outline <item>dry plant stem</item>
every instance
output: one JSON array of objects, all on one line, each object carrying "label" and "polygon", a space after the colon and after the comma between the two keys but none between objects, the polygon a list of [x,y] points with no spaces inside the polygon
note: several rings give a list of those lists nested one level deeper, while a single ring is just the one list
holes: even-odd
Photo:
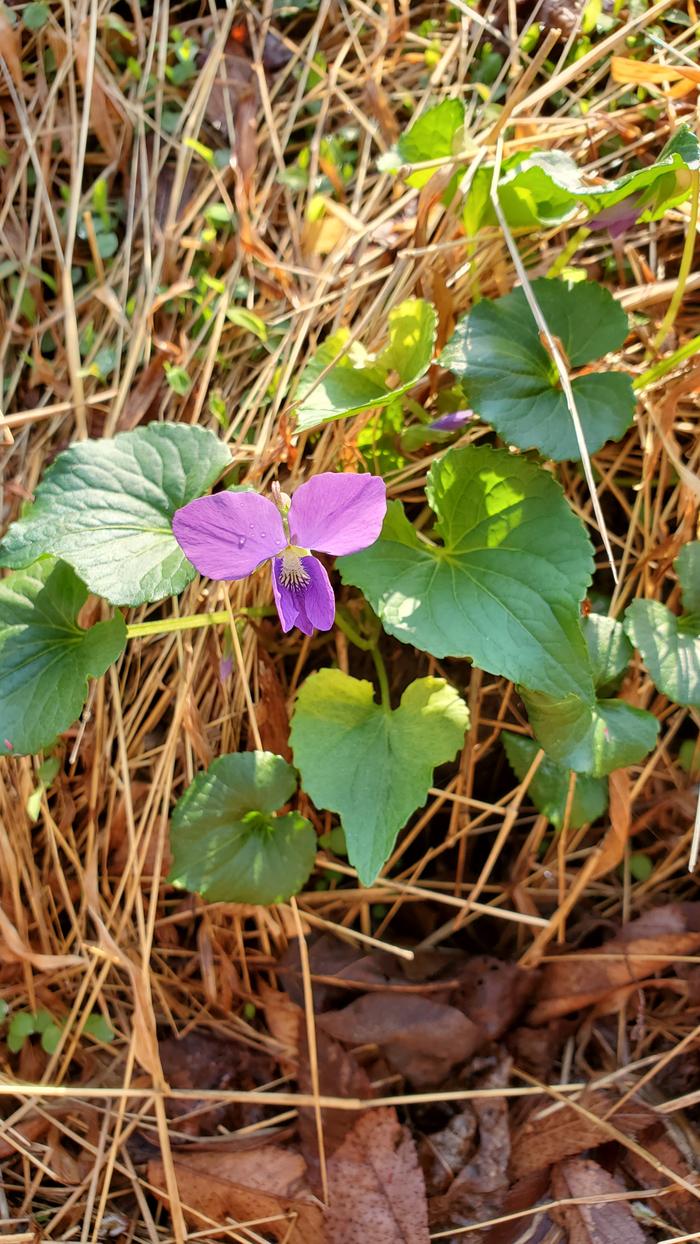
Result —
[{"label": "dry plant stem", "polygon": [[314,1103],[319,1162],[324,1204],[329,1205],[329,1191],[320,1096],[319,1077],[313,995],[307,943],[296,899],[292,896],[290,903],[297,935],[302,972],[305,1013],[310,1073]]},{"label": "dry plant stem", "polygon": [[684,247],[676,285],[669,307],[653,340],[652,345],[647,357],[659,350],[665,340],[668,333],[674,324],[684,296],[694,254],[697,236],[698,213],[700,193],[700,171],[694,170],[691,174],[691,207]]}]

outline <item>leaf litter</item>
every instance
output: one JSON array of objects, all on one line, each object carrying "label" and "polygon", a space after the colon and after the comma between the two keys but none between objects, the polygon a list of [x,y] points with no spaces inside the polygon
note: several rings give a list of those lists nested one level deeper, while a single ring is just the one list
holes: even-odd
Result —
[{"label": "leaf litter", "polygon": [[[24,1238],[239,1238],[307,1244],[525,1238],[632,1244],[700,1231],[696,1104],[663,1109],[696,1087],[700,927],[694,881],[685,873],[698,779],[680,763],[680,746],[697,738],[696,714],[657,696],[640,664],[628,672],[629,702],[656,712],[665,732],[645,764],[615,772],[608,815],[595,826],[549,826],[504,768],[498,734],[526,728],[517,694],[504,681],[421,657],[419,675],[466,680],[474,732],[457,774],[436,772],[420,828],[369,891],[358,888],[342,854],[324,848],[319,882],[297,899],[309,945],[314,1021],[310,1043],[297,935],[286,910],[213,905],[157,888],[167,869],[163,825],[202,757],[254,747],[245,680],[265,747],[288,757],[289,711],[300,680],[330,660],[345,673],[367,678],[369,669],[339,634],[326,649],[281,638],[257,616],[242,636],[242,675],[222,686],[210,636],[134,643],[112,683],[97,683],[90,713],[60,744],[61,771],[32,823],[25,808],[37,780],[31,761],[7,758],[0,794],[3,911],[0,986],[13,1014],[45,1007],[58,1019],[91,1000],[118,1034],[111,1047],[68,1032],[63,1052],[49,1057],[33,1035],[16,1054],[3,1038],[2,1218]],[[0,12],[3,216],[3,308],[8,512],[31,498],[45,465],[72,441],[167,420],[223,431],[237,458],[259,470],[300,456],[289,435],[290,386],[326,336],[346,326],[371,349],[384,339],[387,311],[407,298],[431,296],[439,309],[438,341],[478,295],[495,301],[512,289],[512,270],[501,238],[483,232],[462,275],[465,241],[459,213],[439,204],[453,171],[442,168],[416,199],[374,163],[431,95],[468,100],[467,122],[478,135],[481,103],[510,106],[518,81],[505,62],[524,26],[531,5],[466,19],[463,28],[425,6],[390,22],[364,5],[274,6],[274,28],[236,27],[216,57],[206,100],[196,99],[198,79],[166,85],[159,68],[173,62],[174,22],[157,4],[134,20],[113,4],[66,41],[55,9],[43,31],[32,32],[15,5]],[[538,79],[526,109],[514,112],[513,143],[563,147],[604,179],[653,160],[669,137],[665,100],[691,121],[693,8],[612,16],[619,45],[640,37],[641,59],[600,57],[605,28],[589,32],[576,60]],[[696,383],[679,367],[646,389],[631,431],[595,456],[605,517],[628,568],[622,594],[674,592],[673,557],[697,529]],[[679,211],[626,237],[623,257],[595,236],[575,261],[584,275],[608,278],[639,313],[614,365],[638,374],[677,270],[688,217]],[[120,251],[100,272],[85,241],[73,308],[52,295],[68,180],[67,150],[79,154],[82,93],[91,84],[86,152],[76,179],[84,211],[98,173],[106,183]],[[233,322],[207,337],[208,298],[190,274],[201,258],[206,290],[220,281],[269,328],[268,344],[247,340]],[[315,470],[356,461],[363,415],[314,441]],[[309,248],[312,177],[303,178],[306,155],[313,174],[328,177],[332,242]],[[578,115],[578,105],[606,67],[624,88],[643,82],[651,97],[610,96],[610,110]],[[414,506],[429,462],[395,447],[394,496]],[[196,3],[176,17],[207,58],[222,27]],[[518,239],[542,277],[560,257],[562,234]],[[655,366],[696,334],[693,284]],[[110,380],[97,379],[87,364],[95,337],[114,350]],[[576,31],[579,6],[544,6],[537,20]],[[589,505],[574,468],[561,468],[568,501],[586,519]],[[192,389],[181,396],[166,383],[165,360],[191,368]],[[208,205],[228,220],[233,202],[241,221],[206,238]],[[354,162],[334,164],[324,144],[343,130]],[[680,61],[667,64],[645,32],[652,20]],[[433,398],[440,370],[432,367],[414,391],[421,402]],[[331,817],[303,807],[320,836],[335,828]],[[26,1086],[44,1076],[60,1096],[57,1103]],[[416,657],[392,656],[394,686]],[[507,800],[514,800],[506,847],[498,842]],[[223,392],[223,413],[210,414],[208,389]],[[373,937],[415,957],[412,961],[360,939]],[[645,878],[632,872],[632,852],[652,865]],[[181,611],[210,608],[191,589]],[[17,312],[17,272],[32,296]],[[468,905],[475,886],[492,915]],[[141,71],[116,58],[116,39]],[[85,357],[70,356],[71,329]]]}]

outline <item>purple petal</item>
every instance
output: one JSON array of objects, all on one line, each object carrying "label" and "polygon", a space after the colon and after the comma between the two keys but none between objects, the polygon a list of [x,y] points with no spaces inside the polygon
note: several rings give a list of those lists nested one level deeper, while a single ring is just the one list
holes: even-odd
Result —
[{"label": "purple petal", "polygon": [[428,426],[432,429],[451,432],[459,430],[468,422],[475,418],[474,412],[470,410],[462,410],[448,413],[431,422]]},{"label": "purple petal", "polygon": [[241,579],[253,572],[261,563],[277,554],[287,543],[281,517],[272,501],[254,492],[222,493],[196,499],[179,509],[173,517],[173,531],[177,542],[199,573],[213,579]]},{"label": "purple petal", "polygon": [[289,522],[292,542],[303,547],[339,556],[359,551],[374,543],[379,536],[386,512],[386,487],[382,478],[368,474],[321,473],[315,476],[295,491],[289,513]]},{"label": "purple petal", "polygon": [[607,229],[613,239],[621,236],[636,223],[637,218],[643,209],[641,205],[641,195],[632,195],[601,211],[587,222],[587,227],[592,230],[600,230]]},{"label": "purple petal", "polygon": [[282,558],[275,558],[272,570],[272,581],[275,602],[282,626],[282,630],[286,633],[296,625],[305,635],[312,635],[314,627],[325,632],[332,627],[335,615],[335,598],[326,570],[318,559],[312,556],[307,556],[300,559],[303,568],[309,577],[309,581],[300,587],[285,586],[280,579]]}]

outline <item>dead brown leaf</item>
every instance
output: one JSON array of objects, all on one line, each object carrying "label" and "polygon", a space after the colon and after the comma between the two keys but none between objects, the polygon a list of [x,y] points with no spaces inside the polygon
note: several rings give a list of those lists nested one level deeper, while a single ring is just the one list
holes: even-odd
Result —
[{"label": "dead brown leaf", "polygon": [[[125,154],[131,145],[132,126],[126,114],[114,101],[108,91],[99,67],[93,63],[89,105],[91,126],[104,152],[110,161],[117,163],[121,155]],[[88,67],[90,52],[87,28],[84,24],[74,45],[75,63],[81,85],[85,88],[88,77]]]},{"label": "dead brown leaf", "polygon": [[[323,1222],[323,1210],[304,1186],[305,1164],[300,1154],[277,1145],[267,1145],[244,1152],[219,1151],[193,1152],[174,1160],[175,1176],[186,1220],[197,1229],[213,1222],[224,1227],[230,1219],[242,1221],[254,1220],[259,1230],[287,1244],[326,1244]],[[159,1199],[168,1204],[163,1162],[159,1159],[148,1163],[148,1180],[156,1188]]]},{"label": "dead brown leaf", "polygon": [[233,122],[234,156],[246,199],[250,200],[253,189],[253,177],[257,160],[257,131],[258,87],[255,71],[245,52],[235,40],[230,39],[222,56],[206,107],[205,118],[219,133],[228,134],[230,127],[229,120]]},{"label": "dead brown leaf", "polygon": [[160,353],[155,353],[145,368],[141,372],[135,385],[131,388],[119,418],[117,426],[118,431],[132,430],[144,421],[154,406],[163,388],[164,382],[164,356]]},{"label": "dead brown leaf", "polygon": [[[22,95],[27,95],[28,88],[24,81],[21,59],[21,40],[18,26],[13,26],[8,16],[7,10],[3,9],[0,13],[0,55],[5,61],[7,68],[15,86]],[[5,92],[5,85],[0,76],[3,94]]]},{"label": "dead brown leaf", "polygon": [[[291,762],[292,754],[289,745],[289,719],[285,694],[273,662],[260,646],[258,671],[259,687],[259,698],[256,708],[256,717],[261,740],[264,748],[282,756]],[[255,746],[254,740],[249,740],[249,746]]]},{"label": "dead brown leaf", "polygon": [[471,1057],[483,1040],[482,1031],[456,1008],[420,996],[378,991],[364,996],[339,1011],[327,1013],[317,1017],[317,1027],[347,1045],[377,1044],[392,1067],[417,1087],[428,1087],[442,1083],[452,1068]]},{"label": "dead brown leaf", "polygon": [[554,1018],[593,1004],[607,1004],[612,1010],[616,1007],[615,992],[654,975],[668,967],[680,956],[694,954],[700,949],[700,903],[673,903],[653,910],[623,928],[619,934],[600,947],[566,956],[546,966],[541,980],[536,1003],[529,1017],[530,1023],[543,1024]]},{"label": "dead brown leaf", "polygon": [[408,1131],[399,1124],[395,1111],[389,1107],[368,1112],[357,1121],[329,1163],[330,1204],[327,1221],[327,1244],[420,1244],[429,1244],[427,1205],[424,1180],[418,1161],[414,1143]]},{"label": "dead brown leaf", "polygon": [[[221,1040],[207,1033],[195,1030],[180,1038],[166,1038],[159,1043],[158,1051],[164,1078],[172,1088],[191,1090],[205,1090],[233,1088],[251,1090],[273,1077],[275,1068],[273,1060],[263,1053],[250,1049],[240,1042]],[[259,1116],[259,1107],[213,1106],[211,1110],[198,1110],[205,1102],[170,1098],[167,1107],[169,1116],[175,1119],[192,1114],[192,1118],[178,1125],[178,1130],[188,1134],[212,1133],[217,1125],[226,1122],[233,1127],[254,1122]]]},{"label": "dead brown leaf", "polygon": [[592,878],[594,880],[607,874],[619,865],[624,856],[625,848],[629,839],[631,824],[631,806],[630,799],[631,781],[628,769],[618,769],[609,775],[609,804],[610,828],[606,833],[601,845],[601,851]]},{"label": "dead brown leaf", "polygon": [[[564,1159],[606,1142],[610,1134],[600,1125],[570,1105],[565,1105],[539,1118],[545,1098],[534,1107],[531,1117],[514,1133],[511,1160],[511,1170],[514,1178],[521,1178]],[[642,1103],[631,1101],[614,1114],[614,1125],[631,1138],[636,1138],[655,1121],[655,1114]],[[615,1097],[603,1091],[582,1095],[581,1105],[602,1119],[614,1105]]]},{"label": "dead brown leaf", "polygon": [[[316,1035],[319,1088],[320,1095],[369,1099],[373,1096],[369,1078],[366,1072],[342,1045],[319,1030]],[[300,1107],[299,1112],[299,1133],[302,1153],[308,1166],[308,1182],[318,1196],[322,1190],[321,1170],[315,1110],[310,1107]],[[326,1159],[335,1153],[359,1118],[365,1116],[347,1110],[328,1108],[323,1110],[323,1134]],[[301,1030],[302,1040],[298,1081],[301,1092],[309,1094],[313,1089],[305,1024]]]},{"label": "dead brown leaf", "polygon": [[[651,1199],[649,1203],[659,1214],[685,1233],[700,1233],[700,1200],[682,1187],[658,1200]],[[668,1168],[687,1180],[700,1184],[700,1177],[693,1171],[675,1143],[671,1135],[666,1132],[661,1124],[657,1124],[656,1129],[642,1137],[643,1147]],[[638,1154],[626,1149],[622,1161],[625,1170],[636,1186],[651,1188],[659,1186],[659,1173]],[[613,1120],[618,1126],[618,1115]]]},{"label": "dead brown leaf", "polygon": [[642,1244],[650,1238],[637,1223],[628,1202],[612,1199],[625,1191],[622,1185],[598,1164],[590,1160],[575,1158],[557,1165],[552,1173],[552,1191],[556,1199],[591,1199],[599,1203],[564,1205],[549,1211],[552,1218],[568,1232],[569,1244]]},{"label": "dead brown leaf", "polygon": [[453,992],[450,998],[451,1004],[465,1013],[472,1022],[482,1029],[489,1039],[498,1040],[514,1023],[532,993],[538,978],[536,972],[523,970],[515,963],[509,963],[487,955],[471,956],[459,973],[461,980],[459,988]]}]

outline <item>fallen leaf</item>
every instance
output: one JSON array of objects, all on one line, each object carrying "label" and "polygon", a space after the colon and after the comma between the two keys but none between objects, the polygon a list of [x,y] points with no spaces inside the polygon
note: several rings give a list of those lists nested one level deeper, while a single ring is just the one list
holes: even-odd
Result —
[{"label": "fallen leaf", "polygon": [[205,108],[205,118],[220,134],[229,135],[229,117],[233,123],[233,147],[236,165],[247,200],[251,198],[253,187],[252,179],[257,160],[257,128],[258,86],[255,71],[244,51],[235,40],[230,39],[218,66],[216,76]]},{"label": "fallen leaf", "polygon": [[477,1236],[478,1244],[512,1244],[527,1239],[534,1244],[544,1239],[553,1225],[547,1213],[528,1215],[524,1220],[519,1214],[524,1210],[532,1210],[547,1194],[549,1187],[549,1173],[538,1173],[518,1181],[511,1187],[503,1201],[500,1212],[503,1218],[514,1215],[511,1221],[499,1223]]},{"label": "fallen leaf", "polygon": [[599,948],[578,951],[570,956],[564,955],[545,967],[537,994],[537,1000],[529,1018],[531,1024],[543,1024],[556,1017],[597,1003],[602,1003],[617,991],[652,976],[670,966],[678,957],[697,953],[700,948],[700,903],[685,902],[670,904],[655,909],[626,925],[619,934]]},{"label": "fallen leaf", "polygon": [[[7,15],[7,10],[3,7],[0,11],[0,56],[4,59],[11,78],[21,94],[26,96],[30,91],[24,81],[21,60],[21,40],[18,26],[13,26]],[[0,75],[0,86],[5,94],[5,84]]]},{"label": "fallen leaf", "polygon": [[[576,1155],[606,1142],[610,1137],[604,1126],[589,1118],[571,1105],[562,1106],[540,1117],[544,1099],[535,1104],[531,1116],[514,1134],[512,1146],[511,1169],[514,1179],[521,1178],[551,1165],[565,1158]],[[656,1120],[653,1111],[640,1102],[629,1101],[615,1114],[613,1120],[615,1126],[633,1139],[639,1136]],[[614,1095],[602,1092],[595,1092],[581,1096],[579,1104],[602,1119],[615,1105]]]},{"label": "fallen leaf", "polygon": [[[175,1157],[173,1165],[185,1219],[196,1229],[214,1223],[226,1228],[226,1237],[230,1238],[230,1219],[256,1222],[257,1230],[287,1244],[327,1244],[323,1226],[323,1209],[310,1195],[304,1186],[305,1164],[300,1154],[276,1145],[265,1145],[253,1150],[238,1152],[208,1150]],[[157,1191],[158,1198],[168,1205],[164,1166],[160,1159],[148,1162],[148,1179]]]},{"label": "fallen leaf", "polygon": [[482,1029],[489,1039],[498,1040],[513,1025],[532,993],[537,976],[534,971],[523,970],[515,963],[509,963],[487,955],[470,957],[460,971],[461,985],[450,996],[451,1004],[464,1012],[472,1022]]},{"label": "fallen leaf", "polygon": [[358,1119],[342,1144],[328,1164],[330,1203],[327,1219],[326,1244],[415,1244],[429,1244],[427,1205],[425,1186],[414,1143],[408,1131],[399,1124],[395,1111],[391,1108],[378,1108]]},{"label": "fallen leaf", "polygon": [[284,1075],[295,1076],[298,1069],[300,1036],[304,1019],[302,1006],[290,999],[286,992],[275,990],[262,981],[259,986],[259,994],[263,1007],[268,1028],[273,1038],[283,1047],[277,1057]]},{"label": "fallen leaf", "polygon": [[628,769],[618,769],[609,774],[609,806],[610,828],[606,833],[601,844],[601,852],[592,875],[592,881],[607,874],[621,863],[630,834],[631,822],[631,804],[630,800],[631,782]]},{"label": "fallen leaf", "polygon": [[164,356],[156,352],[139,376],[135,384],[130,390],[119,418],[117,426],[118,431],[131,430],[143,422],[151,411],[164,387]]},{"label": "fallen leaf", "polygon": [[576,1158],[563,1162],[555,1167],[552,1174],[552,1191],[555,1198],[563,1200],[571,1199],[592,1200],[592,1204],[563,1205],[549,1210],[551,1217],[567,1231],[569,1244],[642,1244],[650,1238],[636,1222],[629,1202],[612,1199],[625,1191],[623,1185],[594,1161]]},{"label": "fallen leaf", "polygon": [[[341,1044],[322,1032],[316,1031],[316,1046],[319,1092],[323,1096],[370,1099],[373,1095],[369,1078],[366,1072]],[[316,1113],[312,1107],[299,1107],[299,1134],[302,1153],[307,1163],[309,1185],[317,1195],[321,1196],[322,1184]],[[330,1158],[338,1149],[363,1113],[356,1113],[340,1108],[324,1108],[322,1114],[324,1150],[326,1159]],[[301,1028],[302,1039],[298,1081],[300,1092],[307,1094],[313,1089],[305,1026]]]},{"label": "fallen leaf", "polygon": [[[682,1187],[676,1192],[667,1194],[657,1200],[650,1199],[649,1204],[659,1215],[686,1233],[700,1233],[700,1200]],[[688,1181],[698,1183],[700,1193],[700,1176],[691,1168],[662,1124],[657,1124],[654,1130],[644,1134],[641,1141],[645,1149],[666,1166]],[[652,1188],[658,1187],[660,1181],[659,1172],[639,1155],[631,1150],[626,1150],[621,1161],[635,1187]],[[619,1116],[615,1115],[612,1121],[617,1125]]]},{"label": "fallen leaf", "polygon": [[658,65],[619,56],[612,56],[610,64],[610,70],[613,81],[626,84],[661,84],[667,82],[677,82],[676,86],[663,93],[670,97],[679,97],[691,92],[700,81],[700,69],[690,66],[672,67],[664,65]]},{"label": "fallen leaf", "polygon": [[338,1011],[317,1016],[317,1027],[347,1045],[377,1044],[392,1067],[417,1087],[429,1087],[442,1083],[452,1068],[471,1057],[483,1040],[482,1031],[457,1009],[420,996],[381,991],[365,995]]},{"label": "fallen leaf", "polygon": [[[492,1217],[499,1213],[510,1182],[508,1175],[510,1155],[510,1132],[507,1100],[502,1098],[476,1098],[471,1103],[477,1127],[478,1141],[473,1157],[458,1172],[445,1193],[430,1199],[429,1214],[431,1224],[460,1224],[469,1219],[478,1221]],[[508,1055],[500,1053],[497,1057],[482,1061],[486,1066],[485,1073],[473,1079],[473,1087],[483,1089],[503,1088],[508,1082],[511,1064]]]},{"label": "fallen leaf", "polygon": [[[121,155],[125,154],[131,144],[132,126],[126,113],[116,105],[111,94],[107,91],[101,71],[94,61],[93,57],[91,88],[89,103],[90,124],[104,152],[110,161],[117,163]],[[76,69],[83,89],[87,84],[90,53],[87,25],[83,24],[74,47]]]},{"label": "fallen leaf", "polygon": [[[169,1037],[159,1042],[158,1051],[164,1078],[172,1088],[201,1091],[231,1088],[253,1090],[274,1077],[275,1066],[272,1058],[239,1042],[223,1040],[194,1029],[181,1038]],[[233,1128],[256,1122],[262,1117],[262,1109],[235,1103],[229,1106],[215,1106],[204,1112],[205,1099],[198,1101],[170,1098],[167,1105],[169,1118],[177,1119],[181,1116],[194,1116],[178,1127],[181,1132],[194,1135],[213,1133],[218,1125],[227,1124]]]},{"label": "fallen leaf", "polygon": [[[259,697],[256,706],[256,718],[263,748],[283,756],[289,762],[292,758],[292,753],[288,743],[290,726],[285,693],[273,662],[263,648],[259,648],[258,680],[259,684]],[[254,740],[249,740],[250,747],[255,747]]]}]

